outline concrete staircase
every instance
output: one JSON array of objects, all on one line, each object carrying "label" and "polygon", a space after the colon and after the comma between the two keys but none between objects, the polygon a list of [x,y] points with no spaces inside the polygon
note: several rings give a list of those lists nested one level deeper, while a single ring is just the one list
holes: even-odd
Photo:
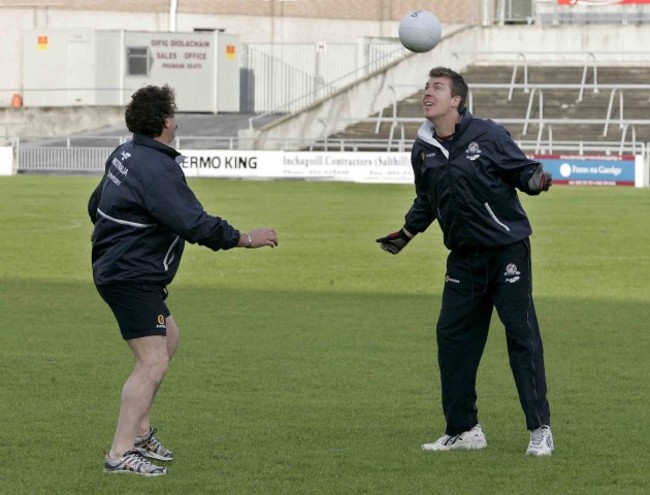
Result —
[{"label": "concrete staircase", "polygon": [[[620,142],[623,131],[619,126],[621,92],[617,91],[614,96],[610,123],[605,137],[605,123],[588,123],[589,120],[606,120],[612,92],[612,88],[600,88],[598,92],[589,87],[585,89],[579,102],[580,88],[540,88],[526,92],[521,88],[515,89],[511,99],[508,98],[509,89],[480,88],[481,84],[510,84],[513,71],[513,66],[477,66],[466,69],[463,74],[471,89],[473,114],[477,117],[503,121],[515,140],[535,141],[538,137],[539,125],[536,120],[539,116],[540,97],[543,99],[542,111],[544,119],[572,120],[577,119],[585,121],[581,123],[552,123],[545,126],[542,139],[547,140],[551,128],[553,141],[590,142]],[[624,120],[646,120],[644,124],[633,124],[637,142],[650,142],[650,88],[642,89],[624,88],[622,92]],[[564,84],[578,86],[582,80],[584,67],[556,66],[528,66],[528,85],[532,88],[537,84]],[[598,67],[597,84],[650,84],[650,67]],[[376,134],[376,123],[362,122],[349,127],[343,131],[328,138],[333,139],[358,140],[389,139],[390,124],[384,123]],[[420,90],[397,104],[397,119],[408,118],[421,119]],[[401,122],[407,140],[414,139],[420,122]],[[507,119],[524,119],[531,104],[530,121],[524,134],[524,124],[508,123]],[[594,84],[593,68],[587,70],[586,84]],[[515,83],[524,84],[523,70],[520,66]],[[626,133],[626,142],[631,142],[633,130],[630,124]],[[394,109],[386,108],[383,112],[383,117],[392,115]],[[401,137],[401,128],[396,131],[393,139]]]}]

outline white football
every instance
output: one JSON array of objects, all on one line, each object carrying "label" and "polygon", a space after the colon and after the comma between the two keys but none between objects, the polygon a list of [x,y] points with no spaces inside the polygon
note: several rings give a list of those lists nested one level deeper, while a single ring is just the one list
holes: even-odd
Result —
[{"label": "white football", "polygon": [[434,48],[440,40],[442,29],[440,22],[434,14],[425,10],[417,10],[407,13],[399,22],[398,34],[400,41],[404,47],[411,51],[420,53],[428,51]]}]

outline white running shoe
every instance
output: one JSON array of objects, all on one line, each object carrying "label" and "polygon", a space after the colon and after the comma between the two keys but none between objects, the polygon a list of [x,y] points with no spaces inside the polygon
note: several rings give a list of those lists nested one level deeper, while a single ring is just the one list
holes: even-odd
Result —
[{"label": "white running shoe", "polygon": [[134,450],[126,452],[120,459],[112,459],[107,456],[105,457],[104,470],[105,473],[134,474],[150,477],[166,475],[168,471],[165,467],[158,466],[152,463],[141,454]]},{"label": "white running shoe", "polygon": [[487,447],[487,441],[480,425],[476,424],[471,430],[452,436],[446,434],[433,443],[426,443],[421,446],[422,449],[426,451],[445,451],[457,449],[483,449]]},{"label": "white running shoe", "polygon": [[542,425],[542,426],[530,432],[530,441],[526,453],[527,456],[550,456],[554,449],[554,443],[552,433],[550,427],[546,425]]},{"label": "white running shoe", "polygon": [[135,440],[134,450],[146,457],[162,461],[171,461],[175,458],[173,452],[168,449],[159,441],[155,435],[158,430],[151,427],[145,435],[136,437]]}]

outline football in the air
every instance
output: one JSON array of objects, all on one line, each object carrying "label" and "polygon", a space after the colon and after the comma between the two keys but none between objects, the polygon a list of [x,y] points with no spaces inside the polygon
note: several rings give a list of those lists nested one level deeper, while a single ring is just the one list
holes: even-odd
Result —
[{"label": "football in the air", "polygon": [[398,33],[399,39],[403,46],[409,50],[416,53],[426,52],[434,48],[440,40],[442,29],[440,22],[434,14],[425,10],[414,10],[403,16],[399,23]]}]

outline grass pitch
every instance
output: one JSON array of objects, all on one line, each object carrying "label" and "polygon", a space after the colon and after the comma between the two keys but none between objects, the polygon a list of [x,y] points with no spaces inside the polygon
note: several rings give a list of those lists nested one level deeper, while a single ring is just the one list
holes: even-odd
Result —
[{"label": "grass pitch", "polygon": [[162,388],[152,417],[162,440],[177,453],[168,476],[156,479],[102,474],[103,451],[109,448],[115,424],[121,387],[133,361],[112,317],[92,285],[89,255],[91,226],[84,206],[99,178],[18,176],[0,179],[0,447],[0,494],[422,494],[647,494],[650,490],[647,472],[650,324],[650,190],[558,187],[537,198],[521,196],[535,229],[532,239],[536,302],[544,341],[556,453],[549,459],[524,458],[528,438],[508,364],[503,329],[495,316],[479,375],[479,409],[490,447],[478,452],[423,453],[418,446],[439,436],[444,427],[440,406],[434,327],[439,308],[446,254],[437,225],[415,239],[398,257],[380,251],[373,239],[400,227],[413,195],[411,186],[202,180],[190,182],[209,212],[222,216],[241,230],[271,225],[279,232],[280,248],[217,253],[189,245],[167,302],[181,329],[181,345]]}]

